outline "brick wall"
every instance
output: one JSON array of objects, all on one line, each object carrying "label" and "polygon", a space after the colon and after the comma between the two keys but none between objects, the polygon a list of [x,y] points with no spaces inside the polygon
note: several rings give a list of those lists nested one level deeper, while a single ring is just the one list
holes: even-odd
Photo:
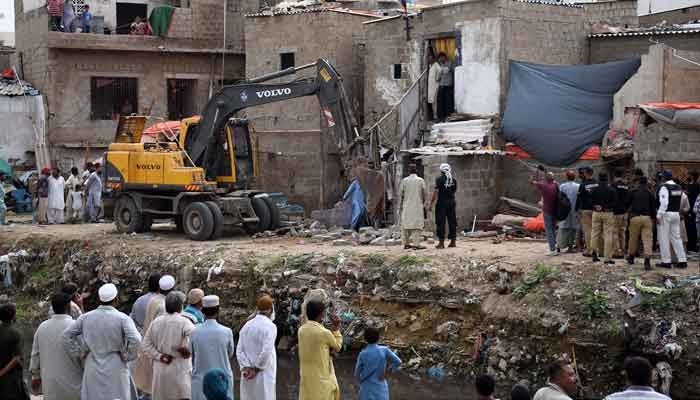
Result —
[{"label": "brick wall", "polygon": [[[276,131],[260,131],[256,130],[259,144],[260,174],[259,182],[261,190],[269,192],[282,192],[286,194],[291,202],[303,205],[307,215],[312,211],[321,207],[320,197],[321,191],[321,176],[320,131],[316,130]],[[326,208],[332,207],[335,202],[339,201],[344,192],[346,180],[341,173],[341,162],[338,154],[327,154],[326,158],[324,199]]]},{"label": "brick wall", "polygon": [[[109,143],[114,137],[115,121],[90,120],[90,85],[91,77],[132,77],[138,79],[138,111],[143,112],[150,108],[152,118],[167,118],[167,105],[166,80],[170,78],[197,79],[195,109],[200,111],[207,102],[210,80],[218,77],[220,63],[212,64],[210,56],[187,54],[178,55],[129,52],[131,53],[64,50],[51,50],[50,62],[47,73],[51,85],[44,89],[52,116],[49,120],[49,140],[52,144],[89,142],[94,143]],[[240,57],[230,56],[228,63],[242,65],[243,61]]]},{"label": "brick wall", "polygon": [[[503,157],[495,155],[476,155],[458,156],[433,155],[422,157],[423,174],[429,192],[432,192],[436,178],[440,176],[439,167],[440,163],[450,163],[458,186],[456,197],[456,208],[458,233],[467,227],[471,228],[471,224],[475,215],[480,219],[487,219],[495,214],[498,200],[503,193]],[[434,220],[427,220],[426,229],[434,229]]]},{"label": "brick wall", "polygon": [[[664,101],[669,102],[700,102],[700,67],[687,61],[674,57],[672,50],[666,50],[664,64],[664,88],[663,86]],[[693,51],[678,51],[677,55],[690,60],[700,61],[700,48]]]},{"label": "brick wall", "polygon": [[640,24],[640,17],[637,16],[637,6],[636,1],[631,0],[613,1],[584,4],[585,13],[585,17],[588,24],[598,23],[602,23],[614,26],[636,26]]},{"label": "brick wall", "polygon": [[[339,71],[350,100],[354,106],[360,106],[362,99],[362,69],[360,55],[362,39],[361,34],[362,22],[371,18],[344,13],[328,11],[268,17],[246,17],[246,74],[250,78],[280,70],[280,53],[294,52],[296,66],[314,62],[320,58],[327,59]],[[320,129],[320,109],[316,98],[308,97],[247,109],[246,113],[259,129],[267,130],[288,129]],[[302,76],[314,76],[316,70],[310,69],[301,73]],[[296,76],[280,78],[285,81],[298,78]]]}]

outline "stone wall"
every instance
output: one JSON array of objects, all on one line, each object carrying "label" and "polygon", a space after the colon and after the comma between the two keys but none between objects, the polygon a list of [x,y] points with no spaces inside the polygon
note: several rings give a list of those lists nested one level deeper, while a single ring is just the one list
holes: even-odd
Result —
[{"label": "stone wall", "polygon": [[[325,11],[273,16],[249,17],[245,19],[246,73],[249,78],[274,72],[281,69],[280,53],[294,53],[295,67],[314,62],[320,58],[327,59],[338,71],[343,79],[343,83],[354,109],[358,112],[363,98],[362,63],[360,52],[363,44],[362,31],[362,23],[373,18],[343,12]],[[259,129],[267,130],[290,129],[319,129],[321,123],[319,103],[314,96],[252,108],[245,111]],[[307,69],[298,75],[285,77],[268,82],[287,82],[302,76],[315,76],[315,69]]]},{"label": "stone wall", "polygon": [[662,122],[657,122],[650,118],[645,116],[651,124],[645,127],[642,120],[638,126],[635,139],[634,154],[635,166],[642,169],[646,174],[653,174],[656,168],[656,161],[678,161],[682,162],[687,161],[700,162],[700,131],[689,129],[680,129]]},{"label": "stone wall", "polygon": [[683,24],[700,19],[700,6],[696,6],[677,10],[647,15],[639,17],[640,23],[645,26],[652,26],[665,21],[669,24]]},{"label": "stone wall", "polygon": [[637,2],[633,0],[612,0],[610,1],[603,1],[592,3],[588,3],[584,5],[585,17],[587,24],[601,23],[613,26],[638,26],[641,18],[637,16]]},{"label": "stone wall", "polygon": [[259,186],[261,190],[269,192],[283,192],[288,196],[290,203],[297,203],[303,205],[308,216],[312,210],[323,207],[331,208],[333,204],[341,199],[345,189],[346,179],[341,173],[341,162],[338,154],[325,154],[324,205],[321,205],[322,156],[320,150],[320,130],[279,130],[277,131],[256,131],[258,142],[258,153],[260,168]]},{"label": "stone wall", "polygon": [[[458,156],[433,155],[421,157],[424,177],[429,193],[433,191],[436,178],[440,176],[439,167],[440,163],[450,163],[457,183],[456,204],[457,225],[458,233],[468,227],[470,230],[474,215],[479,219],[487,219],[495,214],[498,201],[504,190],[503,175],[504,157],[499,155],[472,155]],[[425,228],[429,230],[434,230],[434,214],[431,214]]]}]

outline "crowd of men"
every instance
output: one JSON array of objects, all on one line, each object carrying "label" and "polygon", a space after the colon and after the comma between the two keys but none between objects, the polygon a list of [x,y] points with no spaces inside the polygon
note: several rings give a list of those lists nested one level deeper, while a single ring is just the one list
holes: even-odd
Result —
[{"label": "crowd of men", "polygon": [[[116,399],[145,400],[233,400],[233,379],[232,358],[236,358],[240,372],[240,396],[242,400],[274,400],[276,395],[276,330],[273,298],[264,294],[257,300],[256,311],[242,326],[236,347],[232,330],[217,321],[221,304],[218,296],[205,294],[200,288],[191,289],[188,294],[175,290],[176,282],[173,276],[154,273],[148,278],[148,292],[136,299],[128,316],[115,308],[119,301],[117,286],[108,282],[98,289],[99,304],[94,310],[87,312],[76,284],[68,284],[52,296],[49,317],[35,331],[29,367],[32,393],[43,393],[44,400],[112,400]],[[330,329],[325,328],[326,313],[324,301],[311,299],[304,303],[303,324],[298,331],[300,380],[299,400],[338,400],[340,393],[332,362],[332,353],[340,351],[343,343],[338,316],[330,314]],[[388,399],[389,393],[386,376],[400,366],[401,360],[387,347],[378,345],[380,331],[370,327],[365,330],[367,345],[358,357],[355,375],[360,383],[360,399]],[[3,400],[28,400],[23,380],[20,333],[12,327],[16,313],[14,304],[0,305],[0,392]]]},{"label": "crowd of men", "polygon": [[[551,256],[558,255],[564,248],[568,252],[580,251],[595,262],[602,260],[606,264],[614,264],[616,259],[626,259],[630,265],[635,264],[636,257],[643,257],[645,270],[652,269],[651,259],[654,249],[658,245],[661,261],[657,266],[663,268],[687,268],[687,249],[697,250],[697,233],[700,229],[700,205],[698,173],[690,172],[690,181],[684,189],[674,178],[670,171],[660,171],[652,180],[645,176],[641,170],[635,170],[632,178],[627,178],[622,170],[614,170],[612,180],[606,172],[600,172],[595,180],[593,168],[587,167],[579,170],[578,179],[574,171],[566,172],[566,182],[560,184],[556,182],[553,173],[547,171],[543,179],[533,179],[533,183],[540,191],[542,198],[545,230]],[[564,216],[558,215],[557,209],[562,206],[561,196],[568,198],[569,212]]]},{"label": "crowd of men", "polygon": [[[232,359],[236,358],[240,372],[240,399],[245,400],[274,400],[276,396],[276,330],[273,299],[268,295],[258,297],[255,312],[243,324],[236,347],[232,330],[218,322],[220,301],[217,295],[205,295],[201,289],[191,289],[187,295],[175,289],[175,278],[169,275],[152,274],[148,280],[148,292],[136,299],[129,316],[114,308],[119,300],[117,287],[109,282],[98,289],[99,305],[93,310],[85,313],[83,301],[76,285],[70,283],[52,296],[49,317],[35,331],[29,367],[32,392],[43,393],[44,400],[104,400],[125,399],[182,400],[230,400],[234,399]],[[326,316],[324,301],[310,298],[303,305],[302,325],[298,332],[299,400],[340,400],[340,391],[333,365],[333,354],[342,350],[343,337],[340,331],[341,320],[335,315]],[[367,344],[357,358],[354,375],[359,384],[359,400],[389,400],[388,375],[398,370],[402,363],[399,357],[386,346],[379,345],[380,333],[377,328],[367,326],[363,335]],[[20,333],[12,327],[16,312],[15,306],[9,303],[0,307],[0,391],[4,400],[29,400],[23,380]],[[569,361],[557,360],[549,366],[547,383],[532,396],[529,383],[518,383],[513,387],[510,398],[514,400],[571,400],[579,390],[575,368]],[[647,359],[632,356],[625,361],[624,368],[629,385],[624,391],[609,395],[606,400],[630,399],[671,400],[668,396],[654,391],[651,381],[652,367]],[[478,400],[494,400],[495,380],[486,374],[474,380]],[[323,322],[330,319],[330,330]]]},{"label": "crowd of men", "polygon": [[27,182],[28,191],[32,196],[34,213],[32,222],[42,224],[55,224],[87,222],[98,222],[102,213],[102,175],[100,164],[88,163],[84,172],[80,174],[78,168],[73,167],[67,177],[63,176],[59,168],[43,168],[38,176],[34,175],[30,176]]}]

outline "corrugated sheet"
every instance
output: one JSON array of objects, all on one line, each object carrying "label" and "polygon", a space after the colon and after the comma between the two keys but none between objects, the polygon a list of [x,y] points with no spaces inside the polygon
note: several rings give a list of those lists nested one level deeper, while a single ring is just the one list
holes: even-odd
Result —
[{"label": "corrugated sheet", "polygon": [[333,12],[342,13],[352,15],[378,18],[381,16],[372,11],[364,10],[352,10],[344,8],[330,7],[313,7],[305,8],[299,7],[301,8],[287,9],[271,9],[251,14],[246,14],[245,17],[268,17],[280,15],[292,15],[310,13]]},{"label": "corrugated sheet", "polygon": [[545,5],[558,6],[574,8],[584,8],[582,5],[573,3],[567,3],[550,1],[536,0],[513,0],[513,1],[521,3],[540,4]]},{"label": "corrugated sheet", "polygon": [[40,93],[29,83],[25,81],[19,81],[15,79],[0,79],[0,96],[15,96],[32,95],[36,95]]},{"label": "corrugated sheet", "polygon": [[673,30],[656,30],[636,31],[632,31],[613,33],[602,33],[592,34],[587,37],[591,38],[623,37],[640,36],[672,35],[689,34],[696,34],[700,33],[700,29],[677,29]]}]

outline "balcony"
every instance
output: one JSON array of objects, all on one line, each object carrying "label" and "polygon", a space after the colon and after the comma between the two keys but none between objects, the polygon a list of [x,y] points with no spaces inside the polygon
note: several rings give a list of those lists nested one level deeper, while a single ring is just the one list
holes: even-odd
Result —
[{"label": "balcony", "polygon": [[[130,51],[172,53],[222,53],[221,45],[212,40],[135,35],[114,35],[78,33],[69,33],[48,31],[46,41],[47,47],[57,49],[93,50],[108,51]],[[242,54],[242,50],[229,48],[225,52],[229,54]]]}]

